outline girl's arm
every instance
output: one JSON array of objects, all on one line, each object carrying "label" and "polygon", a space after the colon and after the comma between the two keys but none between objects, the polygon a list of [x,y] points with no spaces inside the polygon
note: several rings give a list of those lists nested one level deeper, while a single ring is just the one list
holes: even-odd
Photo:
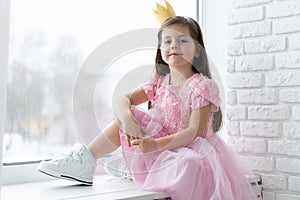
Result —
[{"label": "girl's arm", "polygon": [[113,111],[117,121],[119,120],[119,121],[123,126],[123,131],[128,135],[135,138],[140,138],[144,135],[146,134],[145,130],[141,127],[139,123],[136,121],[131,112],[131,106],[134,105],[138,105],[143,103],[147,101],[148,100],[146,95],[142,87],[136,89],[132,92],[127,94],[118,96],[113,98]]},{"label": "girl's arm", "polygon": [[188,127],[174,134],[159,138],[155,139],[149,137],[147,138],[137,140],[133,140],[132,143],[134,145],[139,145],[140,148],[143,153],[148,153],[156,151],[171,150],[175,149],[179,147],[185,147],[192,143],[192,142],[196,137],[201,136],[205,128],[208,121],[211,109],[211,104],[209,105],[192,111]]}]

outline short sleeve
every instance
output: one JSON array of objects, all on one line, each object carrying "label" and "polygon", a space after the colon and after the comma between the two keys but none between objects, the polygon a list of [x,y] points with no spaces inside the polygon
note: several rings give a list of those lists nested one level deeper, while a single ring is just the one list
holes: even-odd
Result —
[{"label": "short sleeve", "polygon": [[155,98],[156,94],[157,86],[159,78],[158,75],[154,75],[150,80],[149,82],[144,84],[143,87],[142,87],[149,101],[153,100]]},{"label": "short sleeve", "polygon": [[147,83],[143,85],[143,89],[147,97],[147,99],[151,101],[154,97],[155,95],[155,91],[156,85],[152,82],[148,82],[150,83]]},{"label": "short sleeve", "polygon": [[201,80],[195,84],[192,90],[191,99],[191,109],[193,110],[198,109],[202,107],[204,107],[212,103],[212,112],[214,112],[218,111],[220,103],[219,89],[216,83],[211,79],[205,78],[207,79]]}]

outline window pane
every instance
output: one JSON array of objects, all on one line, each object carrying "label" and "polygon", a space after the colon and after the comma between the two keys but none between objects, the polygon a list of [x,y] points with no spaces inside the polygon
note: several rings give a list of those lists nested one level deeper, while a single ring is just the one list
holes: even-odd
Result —
[{"label": "window pane", "polygon": [[[154,1],[133,0],[129,1],[69,0],[11,0],[11,13],[9,57],[9,63],[6,130],[4,136],[4,163],[27,161],[49,158],[63,152],[80,139],[76,129],[73,113],[73,91],[77,76],[83,64],[91,52],[105,41],[118,34],[131,30],[141,28],[158,28],[158,24],[152,12]],[[108,70],[101,84],[105,84],[106,91],[100,86],[96,92],[96,114],[101,126],[105,126],[112,118],[111,105],[112,92],[117,82],[122,78],[122,74],[114,72],[114,70]],[[196,2],[192,0],[183,2],[169,0],[178,14],[195,18],[196,10]],[[154,60],[154,53],[145,51],[135,55],[129,54],[111,64],[116,66],[127,62],[131,64],[133,59],[143,57],[147,60]],[[95,135],[89,135],[89,129],[88,124],[86,137],[91,138]]]}]

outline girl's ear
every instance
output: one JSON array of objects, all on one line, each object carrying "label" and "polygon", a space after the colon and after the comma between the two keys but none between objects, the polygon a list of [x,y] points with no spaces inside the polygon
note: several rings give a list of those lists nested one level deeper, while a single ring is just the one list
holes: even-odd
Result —
[{"label": "girl's ear", "polygon": [[195,57],[199,57],[201,53],[201,48],[200,44],[197,44],[195,48]]}]

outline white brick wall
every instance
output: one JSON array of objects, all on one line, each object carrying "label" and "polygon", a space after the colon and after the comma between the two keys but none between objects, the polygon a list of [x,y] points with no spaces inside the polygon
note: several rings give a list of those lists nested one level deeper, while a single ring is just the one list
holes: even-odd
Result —
[{"label": "white brick wall", "polygon": [[[240,135],[252,137],[250,136],[256,137],[277,138],[281,136],[281,124],[278,122],[268,122],[250,121],[246,121],[244,122],[240,122],[240,133],[242,134]],[[290,130],[287,130],[287,135],[292,135],[293,137],[294,129]]]},{"label": "white brick wall", "polygon": [[300,49],[300,33],[294,33],[296,34],[292,34],[288,36],[289,45],[292,50],[295,50]]},{"label": "white brick wall", "polygon": [[262,74],[260,73],[233,73],[229,75],[228,80],[228,86],[231,88],[248,88],[250,87],[255,88],[259,88],[263,86],[264,82],[264,78]]},{"label": "white brick wall", "polygon": [[276,34],[291,33],[300,31],[300,17],[298,16],[296,17],[280,18],[272,20],[273,33]]},{"label": "white brick wall", "polygon": [[300,0],[233,0],[228,20],[230,39],[228,44],[227,81],[228,86],[226,108],[227,128],[229,136],[229,144],[240,154],[246,165],[250,166],[253,171],[262,176],[264,200],[300,200]]},{"label": "white brick wall", "polygon": [[278,98],[277,91],[274,89],[245,89],[237,91],[237,101],[241,104],[264,104],[268,105],[268,104],[272,105],[278,103]]}]

